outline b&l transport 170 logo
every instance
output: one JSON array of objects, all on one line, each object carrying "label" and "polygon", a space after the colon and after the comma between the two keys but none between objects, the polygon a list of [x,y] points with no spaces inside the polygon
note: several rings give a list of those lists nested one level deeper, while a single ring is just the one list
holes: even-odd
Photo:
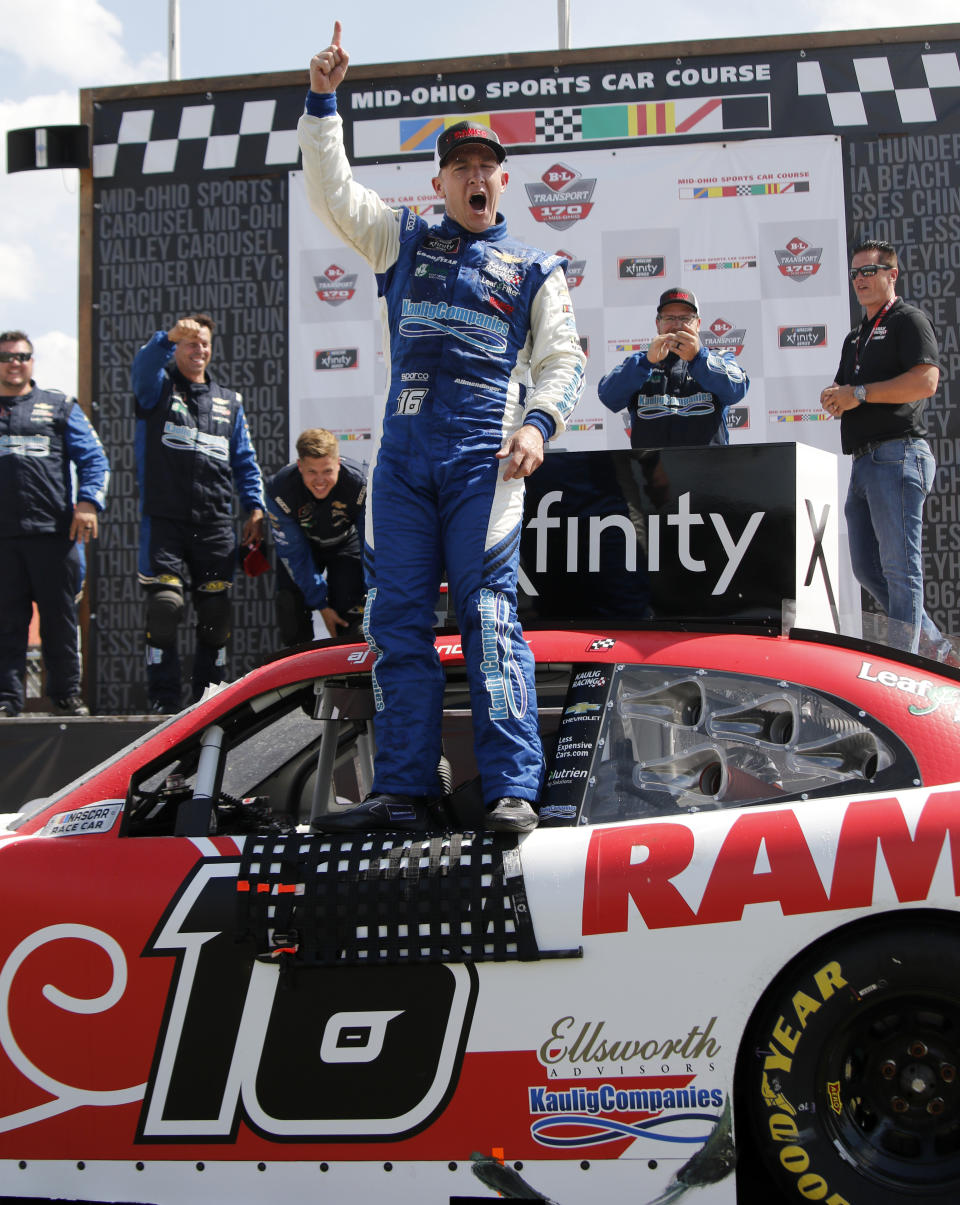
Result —
[{"label": "b&l transport 170 logo", "polygon": [[568,262],[565,271],[566,280],[569,289],[577,288],[582,284],[585,272],[586,262],[585,258],[578,259],[572,252],[559,249],[554,253]]},{"label": "b&l transport 170 logo", "polygon": [[532,217],[558,231],[565,230],[578,221],[587,217],[593,206],[592,198],[596,185],[596,178],[584,178],[576,170],[558,161],[544,172],[539,182],[525,184]]},{"label": "b&l transport 170 logo", "polygon": [[725,352],[730,352],[735,356],[740,356],[744,348],[746,333],[745,328],[737,328],[726,319],[719,317],[706,329],[701,329],[700,334],[701,343],[708,351]]},{"label": "b&l transport 170 logo", "polygon": [[820,270],[823,247],[813,247],[800,237],[796,236],[789,240],[784,249],[775,251],[780,275],[801,283],[813,276]]},{"label": "b&l transport 170 logo", "polygon": [[339,306],[353,297],[356,291],[357,274],[348,274],[346,270],[335,264],[331,264],[322,275],[314,275],[314,285],[317,298],[322,302],[335,306]]}]

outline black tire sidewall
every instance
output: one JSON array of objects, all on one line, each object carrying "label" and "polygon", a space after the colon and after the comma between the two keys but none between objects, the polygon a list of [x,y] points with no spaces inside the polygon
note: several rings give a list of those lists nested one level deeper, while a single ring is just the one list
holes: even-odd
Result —
[{"label": "black tire sidewall", "polygon": [[925,916],[844,930],[802,955],[776,981],[755,1013],[748,1035],[741,1101],[748,1116],[751,1140],[786,1202],[822,1201],[826,1205],[901,1205],[905,1199],[924,1201],[925,1205],[955,1205],[960,1198],[960,1178],[928,1187],[869,1176],[857,1151],[841,1141],[842,1155],[837,1148],[837,1129],[830,1121],[830,1109],[840,1109],[839,1088],[826,1064],[828,1050],[833,1066],[847,1030],[864,1018],[864,1010],[874,1010],[905,996],[929,995],[941,1002],[952,1001],[952,1010],[960,1017],[960,976],[956,971],[960,931]]}]

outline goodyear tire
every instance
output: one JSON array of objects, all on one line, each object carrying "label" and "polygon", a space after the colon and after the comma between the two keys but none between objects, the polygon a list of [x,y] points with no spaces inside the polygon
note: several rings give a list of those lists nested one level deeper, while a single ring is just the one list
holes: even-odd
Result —
[{"label": "goodyear tire", "polygon": [[744,1049],[739,1099],[755,1146],[785,1203],[817,1201],[830,1205],[902,1205],[906,1199],[932,1205],[957,1205],[960,1193],[960,932],[917,912],[909,919],[847,930],[812,948],[780,976],[757,1010]]}]

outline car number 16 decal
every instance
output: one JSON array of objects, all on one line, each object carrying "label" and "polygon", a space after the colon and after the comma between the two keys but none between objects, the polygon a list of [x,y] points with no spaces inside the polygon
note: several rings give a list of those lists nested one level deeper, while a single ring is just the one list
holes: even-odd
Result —
[{"label": "car number 16 decal", "polygon": [[442,1106],[458,1072],[476,995],[476,972],[464,965],[435,964],[301,968],[282,976],[277,966],[255,961],[236,937],[236,887],[240,862],[232,860],[203,863],[186,883],[144,953],[154,956],[178,956],[164,1024],[142,1118],[140,1136],[149,1139],[220,1138],[235,1134],[241,1112],[260,1133],[281,1138],[397,1138],[424,1127]]}]

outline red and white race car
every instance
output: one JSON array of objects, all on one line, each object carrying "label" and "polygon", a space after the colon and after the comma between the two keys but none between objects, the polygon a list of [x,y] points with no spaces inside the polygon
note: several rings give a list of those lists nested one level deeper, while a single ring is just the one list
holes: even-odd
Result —
[{"label": "red and white race car", "polygon": [[365,646],[322,645],[275,660],[161,726],[53,797],[23,810],[0,841],[0,1158],[5,1197],[137,1202],[465,1202],[517,1196],[569,1205],[826,1201],[830,1205],[944,1204],[960,1200],[960,750],[960,674],[871,645],[798,633],[596,630],[532,631],[548,760],[540,829],[519,839],[476,829],[468,692],[457,637],[437,638],[447,677],[445,751],[454,785],[450,834],[335,836],[309,830],[310,818],[362,797],[371,775],[371,654]]}]

